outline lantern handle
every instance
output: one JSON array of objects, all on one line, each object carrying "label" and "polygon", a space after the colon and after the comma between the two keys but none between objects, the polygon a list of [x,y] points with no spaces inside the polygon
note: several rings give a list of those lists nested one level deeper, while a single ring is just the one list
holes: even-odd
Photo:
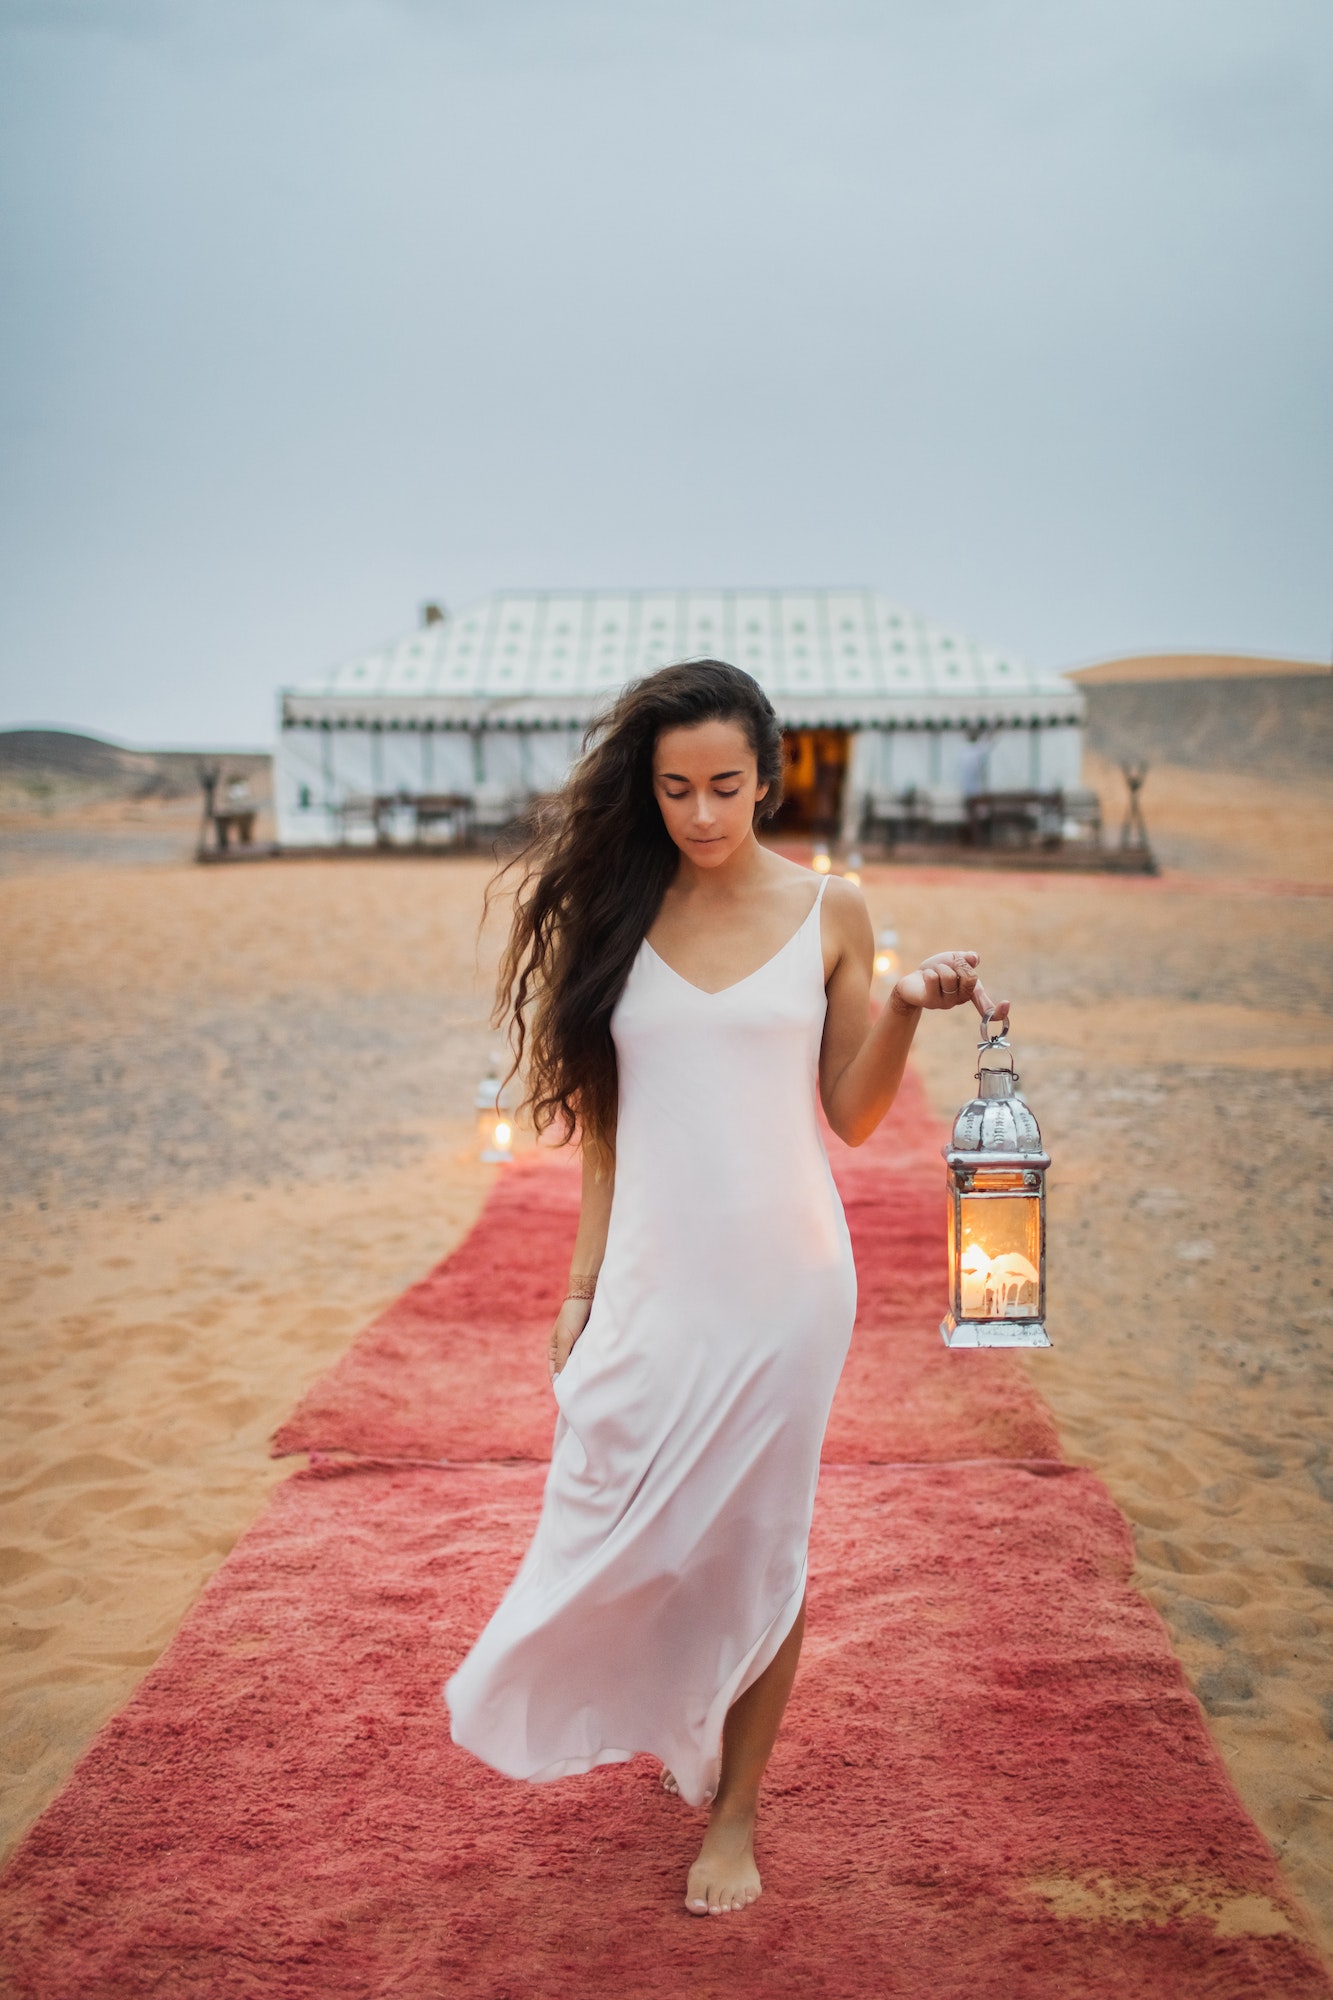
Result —
[{"label": "lantern handle", "polygon": [[981,1038],[977,1047],[983,1052],[989,1048],[1010,1049],[1008,1040],[1010,1003],[1006,1000],[992,1001],[984,986],[978,980],[974,986],[971,998],[981,1018]]},{"label": "lantern handle", "polygon": [[972,991],[972,1001],[981,1017],[983,1031],[988,1030],[993,1020],[998,1021],[1002,1037],[1007,1032],[1010,1004],[1006,999],[995,1003],[979,980]]}]

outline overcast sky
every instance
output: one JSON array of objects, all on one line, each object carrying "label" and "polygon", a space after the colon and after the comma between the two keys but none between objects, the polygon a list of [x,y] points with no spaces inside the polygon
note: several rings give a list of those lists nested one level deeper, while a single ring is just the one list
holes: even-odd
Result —
[{"label": "overcast sky", "polygon": [[58,721],[152,744],[270,740],[276,688],[412,626],[426,597],[458,605],[500,586],[866,584],[973,637],[1056,667],[1124,650],[1209,647],[1326,656],[1333,641],[1333,9],[1326,0],[0,0],[2,237],[0,723]]}]

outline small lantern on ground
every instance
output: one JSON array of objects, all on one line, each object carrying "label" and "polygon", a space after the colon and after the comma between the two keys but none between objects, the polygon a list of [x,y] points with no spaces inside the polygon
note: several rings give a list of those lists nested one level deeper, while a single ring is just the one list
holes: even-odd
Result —
[{"label": "small lantern on ground", "polygon": [[488,1062],[486,1074],[478,1085],[475,1100],[477,1137],[480,1159],[485,1163],[505,1163],[512,1160],[513,1123],[508,1104],[508,1091],[501,1081],[499,1057],[492,1055]]},{"label": "small lantern on ground", "polygon": [[[1020,1092],[1007,1037],[1008,1022],[984,1020],[977,1095],[958,1112],[950,1143],[943,1149],[948,1169],[948,1224],[950,1308],[941,1325],[942,1338],[950,1348],[1051,1346],[1045,1327],[1045,1179],[1050,1160],[1042,1145],[1038,1122]],[[1003,1051],[1003,1061],[987,1064],[988,1053]]]},{"label": "small lantern on ground", "polygon": [[880,930],[877,938],[873,964],[874,975],[878,978],[889,978],[897,972],[899,963],[898,949],[900,936],[892,925],[887,925]]},{"label": "small lantern on ground", "polygon": [[820,842],[814,845],[811,864],[814,871],[821,874],[831,873],[832,861],[829,849],[826,843]]},{"label": "small lantern on ground", "polygon": [[843,870],[844,878],[855,885],[860,885],[862,878],[863,858],[859,850],[852,850],[846,856]]}]

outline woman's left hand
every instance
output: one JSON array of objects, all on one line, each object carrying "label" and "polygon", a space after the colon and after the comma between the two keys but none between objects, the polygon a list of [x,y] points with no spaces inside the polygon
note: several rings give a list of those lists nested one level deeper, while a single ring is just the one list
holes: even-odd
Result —
[{"label": "woman's left hand", "polygon": [[979,956],[975,951],[957,951],[931,955],[918,968],[896,980],[889,1003],[903,1013],[920,1010],[948,1010],[971,1000],[983,1018],[1007,1019],[1009,1001],[992,1002],[978,980]]},{"label": "woman's left hand", "polygon": [[584,1331],[591,1312],[591,1301],[584,1297],[567,1298],[562,1304],[551,1330],[548,1341],[548,1371],[552,1381],[562,1372],[574,1347]]}]

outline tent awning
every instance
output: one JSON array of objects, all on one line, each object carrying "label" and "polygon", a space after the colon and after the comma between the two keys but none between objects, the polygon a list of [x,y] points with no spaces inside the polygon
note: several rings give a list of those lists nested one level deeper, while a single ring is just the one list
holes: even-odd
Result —
[{"label": "tent awning", "polygon": [[[282,696],[283,727],[388,730],[541,730],[585,728],[613,700],[613,691],[601,698],[569,697],[561,700],[528,696],[505,700],[393,695],[343,696],[288,690]],[[1033,692],[972,691],[947,694],[851,699],[826,696],[776,698],[774,705],[784,728],[834,728],[895,730],[962,729],[972,724],[1023,727],[1079,726],[1084,719],[1085,697],[1073,686]]]}]

